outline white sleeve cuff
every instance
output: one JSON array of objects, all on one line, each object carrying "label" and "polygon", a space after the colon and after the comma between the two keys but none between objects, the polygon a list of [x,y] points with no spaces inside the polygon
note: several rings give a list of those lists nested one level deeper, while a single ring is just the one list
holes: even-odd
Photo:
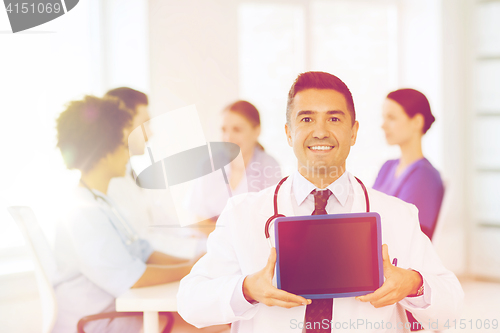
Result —
[{"label": "white sleeve cuff", "polygon": [[235,316],[241,316],[247,311],[255,307],[255,305],[248,302],[245,298],[243,294],[243,282],[246,277],[247,276],[242,276],[239,280],[233,292],[230,302],[231,307]]},{"label": "white sleeve cuff", "polygon": [[407,297],[400,301],[400,304],[407,308],[422,309],[424,309],[431,305],[431,291],[430,287],[426,281],[422,274],[421,273],[423,281],[424,291],[423,295],[415,297]]}]

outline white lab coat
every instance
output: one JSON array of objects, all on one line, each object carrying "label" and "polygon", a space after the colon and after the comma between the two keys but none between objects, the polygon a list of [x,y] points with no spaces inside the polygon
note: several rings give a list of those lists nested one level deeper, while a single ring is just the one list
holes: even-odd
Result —
[{"label": "white lab coat", "polygon": [[[265,266],[269,256],[270,248],[264,234],[265,223],[273,213],[273,196],[275,187],[271,187],[257,193],[249,193],[242,196],[233,197],[218,221],[218,226],[208,239],[208,252],[193,268],[190,274],[181,281],[178,297],[178,312],[188,322],[198,327],[233,322],[232,331],[241,333],[290,332],[299,333],[298,323],[304,321],[305,306],[288,309],[277,307],[269,307],[261,303],[251,306],[247,304],[248,310],[239,315],[235,314],[230,302],[236,294],[243,295],[236,288],[243,277],[261,270]],[[430,241],[420,230],[417,207],[372,189],[368,189],[371,211],[380,213],[382,226],[382,242],[388,245],[390,258],[398,258],[398,267],[415,269],[420,272],[430,290],[425,291],[430,294],[430,305],[425,308],[415,308],[405,299],[396,304],[378,309],[369,304],[351,298],[339,298],[334,300],[332,332],[407,332],[402,323],[407,322],[404,309],[409,309],[426,328],[431,323],[433,329],[443,329],[447,319],[453,320],[458,317],[463,300],[463,291],[455,275],[443,266]],[[291,188],[292,180],[288,179],[281,187],[278,198],[278,212],[290,217],[294,215],[291,200]],[[365,197],[361,187],[351,174],[349,175],[354,193],[354,200],[351,212],[365,212]],[[364,325],[353,326],[353,323],[360,324],[362,319]],[[271,231],[271,240],[275,236]]]},{"label": "white lab coat", "polygon": [[[74,190],[71,202],[64,210],[63,217],[56,229],[55,254],[60,280],[56,282],[54,287],[58,305],[58,314],[53,333],[68,332],[76,332],[78,322],[82,317],[103,312],[115,311],[115,299],[126,291],[145,273],[147,260],[153,252],[151,245],[143,239],[132,240],[132,235],[127,230],[128,220],[120,221],[118,215],[122,215],[110,198],[96,190],[93,192],[109,201],[109,206],[101,200],[96,200],[89,190],[80,186]],[[111,207],[115,207],[117,213],[113,212]]]},{"label": "white lab coat", "polygon": [[117,206],[141,238],[149,241],[156,250],[175,256],[185,258],[194,258],[199,251],[199,248],[205,248],[205,240],[193,236],[194,233],[188,228],[180,228],[173,201],[168,191],[162,190],[141,189],[136,183],[129,170],[130,166],[129,163],[126,176],[113,178],[110,182],[107,195],[115,202]]}]

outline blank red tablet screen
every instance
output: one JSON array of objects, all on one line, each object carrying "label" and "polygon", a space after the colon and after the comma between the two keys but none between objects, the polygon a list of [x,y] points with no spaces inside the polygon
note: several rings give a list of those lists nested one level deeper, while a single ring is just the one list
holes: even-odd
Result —
[{"label": "blank red tablet screen", "polygon": [[379,286],[379,269],[377,255],[377,233],[375,217],[361,217],[363,218],[307,220],[302,221],[298,220],[283,222],[279,224],[278,241],[278,255],[281,285],[281,289],[296,294],[323,294],[340,293],[370,290],[376,290]]}]

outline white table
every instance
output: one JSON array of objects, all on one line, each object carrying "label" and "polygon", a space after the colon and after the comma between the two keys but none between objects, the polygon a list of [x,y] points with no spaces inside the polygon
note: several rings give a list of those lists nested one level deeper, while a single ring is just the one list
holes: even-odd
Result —
[{"label": "white table", "polygon": [[136,288],[131,289],[121,296],[116,299],[116,311],[123,312],[144,312],[144,333],[159,333],[159,321],[158,312],[177,312],[177,304],[176,297],[179,287],[179,281],[178,281],[167,284],[159,285],[150,287]]}]

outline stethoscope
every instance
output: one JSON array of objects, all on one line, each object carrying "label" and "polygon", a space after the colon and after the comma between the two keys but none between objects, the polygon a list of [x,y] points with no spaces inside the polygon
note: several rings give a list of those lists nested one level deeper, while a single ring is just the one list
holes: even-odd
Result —
[{"label": "stethoscope", "polygon": [[[123,218],[113,205],[104,197],[96,193],[82,180],[79,182],[90,191],[96,201],[98,202],[100,201],[105,203],[113,214],[120,222],[126,234],[126,238],[125,244],[130,245],[135,242],[140,238],[138,236],[135,232]],[[118,231],[118,229],[112,220],[110,220],[114,228]]]},{"label": "stethoscope", "polygon": [[[270,237],[269,228],[275,219],[281,217],[286,217],[285,215],[281,214],[278,213],[278,206],[277,199],[279,190],[283,183],[287,180],[288,176],[280,180],[276,187],[274,194],[273,202],[274,206],[274,215],[271,216],[267,221],[265,225],[265,235],[268,242],[271,248],[273,247],[272,244]],[[362,182],[361,180],[356,177],[354,177],[358,182],[361,186],[363,190],[365,196],[366,212],[370,212],[370,207],[368,194],[365,186]]]}]

